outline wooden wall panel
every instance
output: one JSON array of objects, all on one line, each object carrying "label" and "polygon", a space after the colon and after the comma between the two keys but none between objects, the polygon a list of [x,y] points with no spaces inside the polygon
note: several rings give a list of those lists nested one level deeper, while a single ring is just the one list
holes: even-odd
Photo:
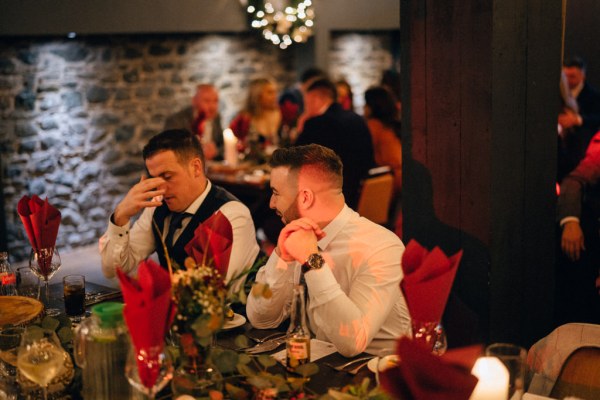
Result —
[{"label": "wooden wall panel", "polygon": [[553,104],[557,94],[558,73],[555,67],[560,57],[560,20],[561,0],[504,0],[472,1],[452,0],[403,0],[401,34],[404,78],[403,87],[408,89],[403,99],[404,178],[403,203],[405,241],[413,237],[430,248],[437,245],[449,254],[461,249],[465,251],[453,289],[453,295],[460,301],[447,307],[444,323],[468,320],[472,311],[483,325],[483,334],[470,340],[508,341],[528,345],[549,327],[552,314],[552,276],[554,257],[553,207],[554,197],[550,190],[554,175],[556,109]]}]

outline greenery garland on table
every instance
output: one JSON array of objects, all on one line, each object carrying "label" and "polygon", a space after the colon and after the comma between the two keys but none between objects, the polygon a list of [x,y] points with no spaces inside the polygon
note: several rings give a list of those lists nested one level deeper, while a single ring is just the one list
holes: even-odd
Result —
[{"label": "greenery garland on table", "polygon": [[[314,25],[314,11],[312,7],[312,0],[241,0],[242,5],[246,7],[249,23],[252,28],[261,30],[264,38],[283,49],[287,48],[294,43],[304,43],[312,34],[312,29]],[[279,10],[274,3],[283,4]]]}]

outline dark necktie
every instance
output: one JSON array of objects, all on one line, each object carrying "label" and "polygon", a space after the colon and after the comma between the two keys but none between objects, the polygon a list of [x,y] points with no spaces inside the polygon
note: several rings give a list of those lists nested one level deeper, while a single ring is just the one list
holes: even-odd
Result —
[{"label": "dark necktie", "polygon": [[166,245],[172,247],[174,243],[173,242],[173,238],[176,231],[181,228],[182,222],[184,218],[191,215],[191,214],[185,212],[181,213],[175,213],[175,212],[171,214],[171,219],[169,223],[169,227],[167,235],[165,241]]}]

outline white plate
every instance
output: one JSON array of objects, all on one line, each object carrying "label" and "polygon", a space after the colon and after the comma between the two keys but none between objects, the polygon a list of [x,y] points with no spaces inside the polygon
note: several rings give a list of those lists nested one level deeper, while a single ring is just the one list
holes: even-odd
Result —
[{"label": "white plate", "polygon": [[368,369],[373,373],[377,373],[378,370],[383,371],[394,366],[398,364],[399,359],[398,355],[389,355],[382,358],[376,357],[370,360],[367,365]]},{"label": "white plate", "polygon": [[243,316],[239,314],[235,313],[233,319],[231,320],[226,320],[222,329],[227,330],[235,328],[241,326],[246,322],[246,318]]}]

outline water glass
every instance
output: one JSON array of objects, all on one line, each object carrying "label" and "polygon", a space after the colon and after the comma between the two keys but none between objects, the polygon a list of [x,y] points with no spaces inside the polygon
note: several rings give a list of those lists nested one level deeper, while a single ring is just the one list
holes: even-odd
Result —
[{"label": "water glass", "polygon": [[16,284],[17,294],[21,296],[33,298],[39,301],[40,291],[40,278],[36,275],[33,272],[30,267],[19,267],[16,272]]},{"label": "water glass", "polygon": [[68,275],[63,278],[63,288],[65,311],[67,315],[73,320],[79,321],[85,313],[85,277],[82,275]]},{"label": "water glass", "polygon": [[514,344],[504,343],[496,343],[487,347],[485,351],[486,356],[498,358],[506,367],[509,373],[509,400],[520,400],[524,394],[525,388],[526,366],[526,361],[527,351],[523,348]]}]

